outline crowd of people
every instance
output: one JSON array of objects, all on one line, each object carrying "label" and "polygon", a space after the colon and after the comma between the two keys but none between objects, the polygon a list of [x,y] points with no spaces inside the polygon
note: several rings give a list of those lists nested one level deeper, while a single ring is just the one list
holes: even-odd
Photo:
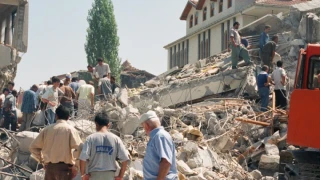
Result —
[{"label": "crowd of people", "polygon": [[[104,63],[102,58],[99,57],[97,66],[93,67],[89,65],[87,68],[92,77],[93,81],[87,83],[79,81],[76,77],[72,77],[71,74],[67,74],[64,81],[54,76],[44,84],[40,85],[34,85],[28,90],[24,91],[21,105],[22,119],[19,130],[20,131],[30,130],[36,111],[40,110],[44,112],[46,117],[46,125],[30,146],[30,151],[33,157],[41,163],[45,170],[45,180],[71,180],[80,172],[82,180],[121,180],[124,176],[127,166],[130,161],[130,157],[129,152],[119,137],[108,131],[110,125],[110,119],[106,113],[99,113],[95,116],[94,120],[97,132],[88,136],[83,143],[76,129],[66,122],[84,111],[92,110],[94,107],[94,98],[97,97],[101,100],[109,100],[112,96],[118,86],[115,81],[115,78],[111,76],[111,72],[108,64]],[[175,156],[176,150],[170,135],[161,125],[160,120],[154,111],[150,111],[140,116],[140,122],[146,133],[150,138],[143,163],[143,167],[144,179],[178,179],[178,175]],[[18,94],[14,87],[14,82],[9,82],[8,87],[3,90],[3,94],[0,97],[1,110],[0,117],[4,117],[3,126],[7,129],[13,131],[17,131],[17,98]],[[118,167],[117,162],[121,164],[119,173],[115,174]],[[98,95],[94,95],[97,87]]]},{"label": "crowd of people", "polygon": [[[268,34],[271,30],[271,26],[266,25],[264,29],[259,38],[259,57],[262,63],[262,70],[257,77],[258,92],[261,99],[261,111],[268,111],[269,98],[270,92],[270,86],[274,85],[275,99],[277,108],[286,109],[287,107],[287,93],[285,87],[287,83],[287,76],[285,71],[283,68],[283,61],[276,61],[276,46],[279,40],[279,36],[275,35],[270,39]],[[232,69],[237,69],[239,59],[244,59],[246,66],[252,63],[250,58],[248,49],[251,48],[247,39],[243,38],[241,32],[238,31],[240,24],[239,22],[235,22],[230,32],[230,41],[232,65]],[[275,62],[277,67],[274,69]]]}]

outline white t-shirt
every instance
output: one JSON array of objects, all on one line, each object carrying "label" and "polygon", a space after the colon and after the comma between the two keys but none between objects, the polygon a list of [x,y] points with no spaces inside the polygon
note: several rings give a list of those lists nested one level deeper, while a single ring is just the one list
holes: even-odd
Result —
[{"label": "white t-shirt", "polygon": [[81,85],[78,90],[77,92],[79,95],[79,100],[82,100],[80,99],[85,100],[83,99],[87,100],[90,104],[91,102],[91,94],[94,94],[95,89],[94,88],[92,85],[88,84],[83,84],[85,85]]},{"label": "white t-shirt", "polygon": [[100,66],[99,63],[95,68],[95,72],[100,76],[97,78],[103,78],[103,76],[109,74],[107,73],[111,73],[110,69],[108,64],[104,63]]},{"label": "white t-shirt", "polygon": [[279,89],[285,90],[285,86],[284,85],[283,86],[281,82],[282,80],[282,76],[286,76],[286,73],[284,69],[282,68],[277,67],[273,72],[271,76],[271,77],[275,84],[275,88],[273,89],[277,90],[281,90]]}]

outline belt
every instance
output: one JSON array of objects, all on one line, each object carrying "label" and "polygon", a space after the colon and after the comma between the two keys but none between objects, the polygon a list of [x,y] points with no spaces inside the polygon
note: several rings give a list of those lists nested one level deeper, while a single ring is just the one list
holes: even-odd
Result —
[{"label": "belt", "polygon": [[53,163],[49,162],[48,164],[54,164],[52,165],[57,164],[64,164],[69,166],[70,167],[74,166],[72,164],[68,164],[64,162]]}]

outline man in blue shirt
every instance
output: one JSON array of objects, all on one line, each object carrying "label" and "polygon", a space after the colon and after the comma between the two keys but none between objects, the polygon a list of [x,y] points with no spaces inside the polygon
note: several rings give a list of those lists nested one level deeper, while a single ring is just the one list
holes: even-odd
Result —
[{"label": "man in blue shirt", "polygon": [[269,103],[269,96],[270,92],[271,78],[268,74],[269,68],[268,66],[264,65],[262,68],[262,70],[258,76],[257,80],[258,88],[259,95],[261,99],[261,111],[265,112],[266,111],[268,110],[267,107]]},{"label": "man in blue shirt", "polygon": [[267,25],[266,24],[264,32],[262,32],[260,36],[259,43],[260,52],[261,52],[265,44],[269,41],[269,37],[268,33],[270,32],[271,28],[271,26]]},{"label": "man in blue shirt", "polygon": [[169,133],[162,127],[159,119],[154,111],[149,111],[142,115],[140,119],[146,133],[150,138],[150,139],[147,145],[146,152],[143,163],[143,172],[145,180],[153,180],[157,179],[168,180],[178,180],[178,174],[176,164],[176,159],[175,146]]},{"label": "man in blue shirt", "polygon": [[30,90],[25,91],[23,95],[23,99],[21,107],[21,112],[23,113],[22,122],[19,131],[21,131],[28,130],[31,126],[31,122],[33,119],[35,115],[35,111],[37,110],[36,103],[37,105],[37,97],[36,93],[38,89],[38,87],[37,85],[33,85],[30,89]]}]

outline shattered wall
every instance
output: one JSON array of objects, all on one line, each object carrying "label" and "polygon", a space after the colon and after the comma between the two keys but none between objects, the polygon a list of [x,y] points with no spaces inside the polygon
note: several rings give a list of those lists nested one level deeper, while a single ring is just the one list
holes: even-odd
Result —
[{"label": "shattered wall", "polygon": [[28,0],[4,0],[0,2],[0,87],[1,89],[10,81],[14,80],[17,72],[17,66],[21,59],[21,53],[27,53],[28,37]]}]

